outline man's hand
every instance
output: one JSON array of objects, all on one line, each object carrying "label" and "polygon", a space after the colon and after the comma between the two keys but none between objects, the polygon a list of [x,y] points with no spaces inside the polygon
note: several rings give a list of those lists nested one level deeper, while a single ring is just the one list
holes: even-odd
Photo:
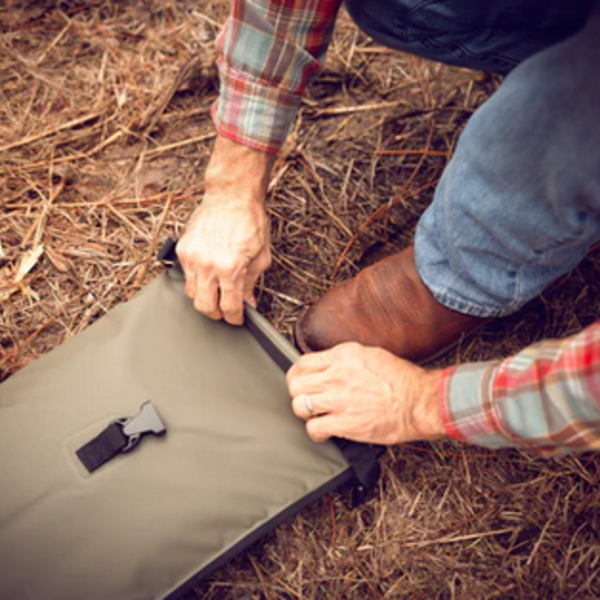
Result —
[{"label": "man's hand", "polygon": [[[441,371],[426,371],[379,348],[366,347],[355,343],[346,343],[325,351],[305,355],[288,371],[287,380],[295,414],[305,420],[308,434],[314,441],[323,441],[333,436],[369,443],[392,444],[409,441],[443,438],[445,432],[440,409],[440,391]],[[309,407],[313,409],[314,415],[309,414]]]},{"label": "man's hand", "polygon": [[270,155],[241,145],[222,137],[218,137],[206,173],[206,187],[203,201],[191,217],[177,246],[177,253],[185,274],[187,295],[193,299],[195,308],[215,320],[222,318],[232,324],[243,324],[243,300],[255,305],[253,290],[256,282],[260,276],[270,265],[269,224],[265,208],[265,200],[269,174],[273,159]]}]

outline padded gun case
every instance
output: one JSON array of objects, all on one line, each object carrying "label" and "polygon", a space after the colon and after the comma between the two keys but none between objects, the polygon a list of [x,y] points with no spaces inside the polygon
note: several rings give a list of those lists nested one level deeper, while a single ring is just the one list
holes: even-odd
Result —
[{"label": "padded gun case", "polygon": [[173,268],[159,276],[130,301],[115,308],[84,331],[0,384],[0,597],[4,600],[125,600],[178,597],[289,516],[341,484],[353,479],[360,491],[377,479],[379,448],[340,441],[315,444],[306,435],[303,424],[291,411],[284,370],[298,357],[296,350],[253,309],[248,308],[245,328],[209,320],[195,311],[185,294],[182,274]]}]

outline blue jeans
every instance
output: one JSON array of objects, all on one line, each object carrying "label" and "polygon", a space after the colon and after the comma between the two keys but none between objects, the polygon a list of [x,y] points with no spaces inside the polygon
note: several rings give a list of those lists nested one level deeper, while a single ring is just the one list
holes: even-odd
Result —
[{"label": "blue jeans", "polygon": [[592,0],[572,0],[568,2],[530,0],[347,0],[346,6],[358,25],[376,40],[387,45],[451,64],[508,73],[500,88],[470,119],[440,180],[433,201],[419,221],[415,238],[415,255],[420,276],[439,302],[461,312],[482,317],[498,317],[512,313],[540,293],[551,281],[575,267],[600,237],[600,4]]}]

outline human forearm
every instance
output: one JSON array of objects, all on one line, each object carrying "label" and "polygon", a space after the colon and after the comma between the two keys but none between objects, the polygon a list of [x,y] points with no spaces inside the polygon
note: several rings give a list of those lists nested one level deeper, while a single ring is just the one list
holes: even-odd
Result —
[{"label": "human forearm", "polygon": [[417,384],[411,394],[413,400],[411,404],[412,420],[410,431],[414,433],[414,440],[427,440],[438,439],[447,435],[442,416],[441,407],[441,386],[443,370],[427,370],[421,369],[419,375],[416,379]]},{"label": "human forearm", "polygon": [[216,139],[205,175],[205,201],[218,203],[222,201],[254,204],[257,203],[264,204],[274,157],[267,153],[236,142],[219,135]]},{"label": "human forearm", "polygon": [[243,321],[243,301],[254,304],[253,288],[259,276],[270,265],[269,224],[264,203],[273,157],[263,152],[239,144],[219,136],[216,141],[206,173],[204,198],[189,220],[177,247],[177,251],[186,279],[186,293],[193,299],[196,309],[214,319],[225,318],[229,323],[240,325]]}]

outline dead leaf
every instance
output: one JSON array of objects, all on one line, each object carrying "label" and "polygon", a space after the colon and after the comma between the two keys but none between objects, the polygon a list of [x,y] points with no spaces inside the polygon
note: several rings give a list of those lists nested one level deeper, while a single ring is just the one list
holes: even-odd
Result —
[{"label": "dead leaf", "polygon": [[21,258],[19,265],[14,273],[13,283],[16,284],[20,283],[24,278],[36,265],[45,250],[43,244],[39,244],[24,254]]}]

